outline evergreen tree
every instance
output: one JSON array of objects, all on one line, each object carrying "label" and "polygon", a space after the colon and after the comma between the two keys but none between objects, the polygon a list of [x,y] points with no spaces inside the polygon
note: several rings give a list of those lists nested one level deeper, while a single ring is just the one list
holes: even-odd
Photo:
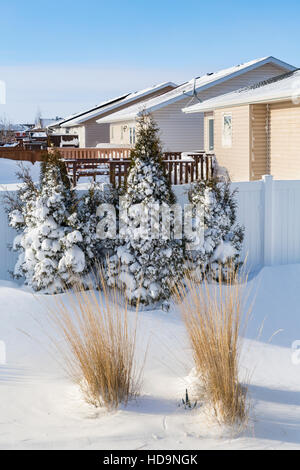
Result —
[{"label": "evergreen tree", "polygon": [[176,201],[164,172],[162,160],[162,152],[157,127],[151,115],[143,113],[137,123],[137,141],[134,149],[131,154],[132,162],[128,175],[127,182],[120,207],[119,235],[114,256],[110,258],[108,270],[108,279],[111,284],[115,283],[126,290],[127,295],[133,304],[139,301],[146,305],[165,301],[169,298],[171,285],[175,282],[181,272],[183,257],[183,253],[181,240],[175,240],[172,236],[174,225],[174,214],[171,212],[170,229],[171,237],[166,237],[162,229],[162,212],[157,210],[158,206],[168,208]]},{"label": "evergreen tree", "polygon": [[[115,231],[108,233],[108,228],[105,227],[105,237],[100,237],[97,229],[99,223],[107,217],[107,213],[106,206],[108,205],[112,207],[114,213],[117,206],[118,195],[116,190],[109,188],[102,188],[96,183],[92,183],[89,188],[87,194],[83,195],[77,207],[77,210],[69,217],[68,221],[71,227],[75,230],[79,230],[82,235],[82,242],[78,244],[85,253],[87,266],[92,271],[96,263],[105,264],[106,257],[111,255],[114,251],[115,239]],[[111,221],[113,227],[115,227],[116,219]]]},{"label": "evergreen tree", "polygon": [[79,245],[84,241],[81,232],[70,224],[69,219],[76,209],[76,199],[71,189],[64,165],[61,161],[58,154],[46,154],[41,166],[40,185],[34,185],[27,171],[23,172],[20,176],[24,183],[19,192],[16,202],[10,205],[11,209],[9,215],[10,225],[18,230],[19,234],[15,239],[13,249],[21,252],[14,271],[16,277],[25,276],[25,282],[35,290],[42,290],[49,293],[62,290],[64,285],[68,285],[76,274],[84,275],[88,272],[85,253]]},{"label": "evergreen tree", "polygon": [[195,208],[199,204],[202,209],[204,234],[202,245],[196,250],[189,253],[189,258],[193,267],[200,275],[205,273],[214,277],[218,278],[220,274],[224,278],[229,267],[236,269],[241,265],[240,256],[244,235],[244,228],[238,225],[236,221],[236,213],[237,207],[236,194],[236,190],[232,191],[230,187],[230,179],[225,179],[215,178],[207,181],[197,181],[189,193],[189,199]]}]

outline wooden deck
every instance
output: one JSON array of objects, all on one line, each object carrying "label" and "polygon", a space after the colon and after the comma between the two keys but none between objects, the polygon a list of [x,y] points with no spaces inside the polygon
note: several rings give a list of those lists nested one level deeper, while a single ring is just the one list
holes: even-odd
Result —
[{"label": "wooden deck", "polygon": [[[107,176],[111,184],[117,188],[123,186],[126,181],[128,171],[130,164],[130,148],[49,148],[48,151],[58,151],[61,155],[66,164],[68,174],[75,187],[80,178],[85,177],[91,177],[95,180],[98,175]],[[202,152],[194,153],[168,152],[163,154],[165,170],[166,175],[172,185],[178,185],[191,183],[199,179],[210,179],[213,175],[213,155]],[[9,148],[0,148],[0,158],[6,158],[21,161],[30,161],[33,163],[37,161],[41,161],[45,151],[41,150],[29,150]]]},{"label": "wooden deck", "polygon": [[[92,177],[95,181],[97,175],[109,176],[109,182],[116,188],[122,187],[126,181],[129,168],[131,163],[131,159],[105,158],[96,158],[74,159],[69,158],[64,159],[67,169],[69,175],[75,187],[80,177]],[[185,159],[179,158],[175,160],[175,155],[171,160],[169,155],[165,155],[163,162],[165,168],[165,172],[171,185],[178,185],[191,183],[199,179],[210,179],[213,175],[213,164],[212,155],[189,154]]]}]

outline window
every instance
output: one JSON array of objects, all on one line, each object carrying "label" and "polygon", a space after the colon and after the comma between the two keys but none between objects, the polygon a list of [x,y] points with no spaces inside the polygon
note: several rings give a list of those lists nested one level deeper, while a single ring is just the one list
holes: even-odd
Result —
[{"label": "window", "polygon": [[232,145],[232,114],[230,113],[224,113],[222,119],[222,143],[223,147],[231,147]]},{"label": "window", "polygon": [[210,151],[214,150],[214,119],[209,119],[208,123],[209,129],[208,128],[209,145],[209,149]]},{"label": "window", "polygon": [[130,127],[130,143],[131,145],[135,145],[135,127]]}]

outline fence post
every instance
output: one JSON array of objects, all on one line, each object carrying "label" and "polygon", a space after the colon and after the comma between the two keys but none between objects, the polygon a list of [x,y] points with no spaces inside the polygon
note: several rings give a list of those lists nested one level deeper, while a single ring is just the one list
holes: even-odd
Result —
[{"label": "fence post", "polygon": [[273,263],[273,176],[269,175],[264,175],[262,178],[264,185],[263,193],[264,201],[264,266],[271,266]]}]

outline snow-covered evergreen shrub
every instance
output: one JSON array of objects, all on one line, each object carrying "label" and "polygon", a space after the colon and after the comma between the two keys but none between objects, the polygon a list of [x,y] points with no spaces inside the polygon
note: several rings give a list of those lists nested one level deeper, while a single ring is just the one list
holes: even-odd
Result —
[{"label": "snow-covered evergreen shrub", "polygon": [[82,279],[87,275],[98,258],[99,251],[96,238],[96,227],[97,223],[96,208],[100,197],[93,187],[81,201],[76,198],[75,193],[70,187],[64,164],[61,162],[58,154],[51,153],[47,155],[41,166],[40,185],[35,185],[25,169],[20,176],[23,184],[19,190],[16,201],[9,201],[9,222],[19,233],[15,239],[13,249],[20,252],[14,272],[15,277],[25,277],[25,282],[35,290],[42,290],[48,293],[61,290],[72,282],[75,276],[80,275]]},{"label": "snow-covered evergreen shrub", "polygon": [[193,268],[197,271],[198,275],[202,273],[210,274],[215,277],[218,277],[220,273],[224,277],[229,267],[235,270],[241,265],[240,256],[244,235],[244,228],[238,225],[236,221],[236,213],[237,207],[236,194],[236,190],[232,191],[230,187],[230,183],[229,179],[221,179],[216,178],[206,181],[197,181],[189,193],[189,199],[192,205],[196,207],[198,203],[202,208],[204,220],[202,221],[204,230],[203,242],[199,249],[189,252],[189,259]]},{"label": "snow-covered evergreen shrub", "polygon": [[170,228],[171,238],[163,237],[161,231],[161,211],[157,211],[158,207],[169,207],[176,201],[165,175],[162,160],[162,153],[156,124],[151,116],[144,113],[138,120],[137,133],[137,141],[134,149],[131,154],[132,162],[128,175],[126,187],[120,208],[119,233],[115,254],[110,259],[108,270],[108,280],[111,285],[116,283],[120,287],[125,288],[126,294],[133,304],[139,301],[146,305],[163,302],[167,305],[171,286],[181,274],[183,259],[183,252],[181,240],[175,240],[172,236],[174,225],[174,215],[171,211]]},{"label": "snow-covered evergreen shrub", "polygon": [[[82,241],[79,245],[85,253],[87,266],[88,268],[93,269],[96,263],[105,264],[107,256],[113,253],[115,242],[115,232],[108,233],[108,228],[104,226],[105,236],[100,236],[98,228],[98,224],[107,217],[107,206],[112,209],[115,214],[118,201],[118,195],[117,191],[110,187],[104,188],[93,182],[89,188],[87,194],[84,195],[79,202],[76,211],[72,213],[68,220],[70,224],[74,229],[79,230],[82,235]],[[115,228],[115,218],[111,224]]]}]

